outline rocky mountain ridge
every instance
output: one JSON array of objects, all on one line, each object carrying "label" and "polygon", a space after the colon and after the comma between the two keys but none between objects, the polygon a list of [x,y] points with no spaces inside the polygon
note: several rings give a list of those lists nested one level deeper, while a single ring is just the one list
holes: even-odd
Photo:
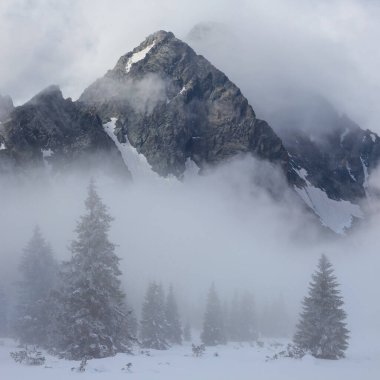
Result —
[{"label": "rocky mountain ridge", "polygon": [[102,161],[128,175],[131,154],[141,154],[153,170],[161,176],[173,175],[181,179],[189,160],[201,169],[216,165],[237,155],[251,154],[260,159],[268,161],[281,168],[290,185],[310,209],[319,217],[323,225],[341,234],[352,225],[354,219],[364,217],[358,204],[365,197],[369,174],[376,166],[380,157],[380,138],[371,131],[364,131],[347,118],[335,116],[332,129],[328,125],[317,137],[302,128],[303,121],[290,120],[287,128],[276,129],[277,133],[264,121],[257,118],[252,108],[237,86],[202,56],[198,55],[186,44],[169,32],[160,31],[153,34],[132,51],[122,56],[113,68],[87,88],[76,102],[64,98],[56,86],[49,87],[22,106],[14,108],[6,97],[0,99],[0,171],[11,171],[36,165],[48,165],[57,169],[79,161],[90,162],[89,157],[102,156]]},{"label": "rocky mountain ridge", "polygon": [[[6,120],[0,124],[0,136],[2,147],[0,151],[0,170],[8,172],[17,170],[26,172],[31,168],[42,166],[48,166],[57,170],[74,164],[78,165],[82,160],[84,165],[90,164],[91,159],[114,165],[120,160],[120,154],[111,140],[104,132],[102,122],[96,113],[82,108],[70,99],[64,99],[58,86],[50,86],[42,91],[25,104],[10,111]],[[118,170],[123,171],[128,175],[128,169],[120,165]],[[97,159],[103,155],[103,160]]]}]

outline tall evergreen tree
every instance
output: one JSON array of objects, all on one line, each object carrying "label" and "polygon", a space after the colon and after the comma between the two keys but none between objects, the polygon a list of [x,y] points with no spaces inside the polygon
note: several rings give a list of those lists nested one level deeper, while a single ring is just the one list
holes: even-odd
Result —
[{"label": "tall evergreen tree", "polygon": [[174,287],[170,286],[169,291],[167,295],[165,307],[166,327],[166,337],[169,342],[173,344],[182,344],[182,329],[180,320],[179,316],[177,303],[174,294],[173,288]]},{"label": "tall evergreen tree", "polygon": [[72,242],[71,249],[72,256],[70,261],[64,263],[62,274],[62,288],[59,294],[59,302],[62,306],[57,321],[59,331],[58,338],[58,347],[62,355],[68,358],[76,360],[87,358],[98,358],[111,356],[128,350],[128,335],[127,310],[125,302],[125,295],[121,289],[120,278],[119,259],[115,252],[115,245],[109,241],[108,234],[112,218],[97,192],[93,181],[91,181],[88,190],[88,194],[85,204],[86,212],[81,218],[76,228],[77,239]]},{"label": "tall evergreen tree", "polygon": [[43,238],[39,228],[36,227],[33,234],[24,251],[19,267],[21,274],[21,280],[18,284],[19,291],[18,302],[16,306],[16,318],[14,324],[15,335],[19,339],[21,343],[45,346],[47,342],[49,329],[51,322],[50,314],[51,306],[49,295],[52,290],[55,286],[57,281],[58,265],[54,258],[50,247]]},{"label": "tall evergreen tree", "polygon": [[160,350],[166,350],[169,346],[166,338],[167,328],[167,323],[165,315],[165,299],[162,286],[154,282],[149,284],[142,309],[142,316],[140,324],[140,333],[141,343],[144,348],[148,348]]},{"label": "tall evergreen tree", "polygon": [[0,285],[0,337],[4,337],[7,335],[8,331],[8,303],[6,295],[2,287]]},{"label": "tall evergreen tree", "polygon": [[344,352],[348,346],[348,331],[345,324],[346,314],[342,308],[343,302],[333,268],[325,255],[322,255],[319,261],[317,270],[312,276],[312,281],[309,288],[309,295],[303,299],[303,311],[294,338],[294,342],[300,347],[310,351],[312,355],[319,358],[332,359],[338,359],[344,357]]},{"label": "tall evergreen tree", "polygon": [[209,291],[207,301],[203,324],[203,330],[201,334],[201,339],[204,344],[208,346],[212,346],[226,343],[225,326],[222,307],[214,285],[213,283]]},{"label": "tall evergreen tree", "polygon": [[138,339],[138,323],[134,309],[132,308],[128,305],[127,308],[127,315],[128,331],[128,335],[132,341],[137,341]]}]

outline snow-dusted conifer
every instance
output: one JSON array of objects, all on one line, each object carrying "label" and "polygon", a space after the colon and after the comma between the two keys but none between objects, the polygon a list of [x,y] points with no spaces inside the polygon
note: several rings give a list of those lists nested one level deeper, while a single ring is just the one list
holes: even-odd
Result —
[{"label": "snow-dusted conifer", "polygon": [[21,279],[18,284],[19,295],[17,300],[15,321],[13,325],[15,332],[15,336],[19,339],[21,343],[45,346],[48,339],[48,333],[51,323],[50,313],[51,311],[50,293],[53,289],[57,281],[58,265],[53,256],[51,248],[44,239],[38,227],[36,227],[33,234],[24,251],[19,267],[21,275]]},{"label": "snow-dusted conifer", "polygon": [[134,341],[138,341],[138,323],[134,309],[132,308],[128,305],[126,309],[127,311],[128,334],[132,342]]},{"label": "snow-dusted conifer", "polygon": [[72,243],[71,248],[72,256],[70,261],[64,263],[62,274],[62,287],[59,294],[59,301],[62,306],[57,319],[57,325],[59,330],[58,339],[58,347],[62,356],[75,360],[106,357],[114,355],[119,352],[127,352],[129,340],[128,334],[127,311],[125,300],[125,295],[121,289],[120,278],[119,259],[115,252],[115,245],[109,241],[108,234],[110,223],[113,219],[98,194],[93,181],[91,181],[88,190],[88,194],[85,204],[86,211],[80,220],[76,228],[77,238]]},{"label": "snow-dusted conifer", "polygon": [[165,307],[166,327],[166,337],[169,343],[176,344],[182,344],[182,329],[178,311],[178,308],[174,293],[172,285],[170,286],[169,291],[167,295]]},{"label": "snow-dusted conifer", "polygon": [[312,355],[319,358],[332,359],[338,359],[344,357],[344,352],[348,346],[348,331],[345,324],[346,314],[342,308],[343,302],[333,268],[326,256],[322,255],[319,261],[317,270],[312,276],[312,281],[309,288],[309,295],[303,299],[303,310],[294,339],[295,344],[301,348],[310,351]]},{"label": "snow-dusted conifer", "polygon": [[149,284],[146,294],[142,309],[142,315],[140,325],[140,332],[141,344],[145,348],[164,350],[170,347],[166,338],[167,328],[167,323],[165,315],[165,299],[162,286],[154,282]]},{"label": "snow-dusted conifer", "polygon": [[214,285],[213,283],[209,291],[207,301],[203,324],[203,330],[201,334],[201,339],[204,344],[208,346],[212,346],[220,344],[225,344],[226,342],[225,327],[222,307]]}]

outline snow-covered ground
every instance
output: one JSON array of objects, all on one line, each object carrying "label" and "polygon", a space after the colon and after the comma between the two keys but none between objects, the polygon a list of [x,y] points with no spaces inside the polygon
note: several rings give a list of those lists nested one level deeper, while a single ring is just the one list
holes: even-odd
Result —
[{"label": "snow-covered ground", "polygon": [[[203,357],[197,358],[192,356],[191,345],[178,346],[166,351],[149,350],[150,356],[138,352],[134,355],[120,354],[114,357],[89,361],[85,372],[79,373],[74,369],[79,367],[79,362],[61,360],[48,355],[44,366],[29,366],[15,363],[8,352],[17,350],[16,345],[13,341],[2,339],[0,346],[0,380],[13,380],[36,379],[40,380],[83,379],[109,379],[116,380],[128,378],[146,380],[162,379],[169,380],[249,380],[256,379],[265,380],[269,379],[310,380],[349,380],[353,379],[370,380],[377,380],[380,372],[380,357],[375,355],[371,357],[356,356],[349,354],[346,359],[334,361],[316,359],[310,356],[299,359],[282,358],[268,361],[267,357],[281,350],[281,346],[273,343],[287,344],[283,341],[265,340],[263,348],[256,344],[252,346],[231,343],[225,346],[208,347]],[[129,372],[126,368],[127,363],[133,363]]]}]

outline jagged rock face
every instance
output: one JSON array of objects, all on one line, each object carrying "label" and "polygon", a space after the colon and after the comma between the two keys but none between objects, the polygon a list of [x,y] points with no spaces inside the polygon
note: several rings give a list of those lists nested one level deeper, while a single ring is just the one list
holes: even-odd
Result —
[{"label": "jagged rock face", "polygon": [[303,112],[308,114],[309,120],[304,119],[300,112],[292,118],[281,121],[285,124],[278,131],[291,158],[291,164],[299,169],[303,168],[307,173],[307,180],[314,186],[323,190],[331,199],[340,200],[345,200],[356,203],[365,197],[369,173],[377,166],[380,160],[380,138],[374,133],[368,130],[363,130],[346,116],[340,116],[330,104],[320,99],[310,108],[303,107]]},{"label": "jagged rock face", "polygon": [[[198,166],[212,165],[240,153],[252,153],[261,158],[277,162],[288,172],[288,156],[281,141],[265,121],[257,119],[253,110],[239,90],[223,73],[218,70],[203,57],[198,55],[186,44],[179,40],[171,33],[161,31],[150,36],[135,50],[121,57],[114,68],[83,92],[79,102],[95,107],[105,123],[111,117],[118,117],[117,131],[119,142],[125,142],[125,136],[138,152],[143,153],[154,170],[164,176],[171,174],[181,176],[185,169],[185,162],[189,158],[196,162]],[[289,177],[297,177],[290,169]]]},{"label": "jagged rock face", "polygon": [[48,162],[53,168],[61,168],[74,162],[86,161],[92,156],[104,154],[109,159],[114,158],[116,162],[120,161],[120,167],[123,167],[123,171],[127,171],[115,146],[105,133],[100,119],[97,114],[80,107],[69,99],[64,99],[61,92],[57,86],[51,86],[40,93],[23,105],[14,109],[9,116],[8,120],[1,125],[1,132],[3,141],[0,159],[0,163],[3,170],[10,165],[14,168],[21,168],[36,167],[44,165]]}]

